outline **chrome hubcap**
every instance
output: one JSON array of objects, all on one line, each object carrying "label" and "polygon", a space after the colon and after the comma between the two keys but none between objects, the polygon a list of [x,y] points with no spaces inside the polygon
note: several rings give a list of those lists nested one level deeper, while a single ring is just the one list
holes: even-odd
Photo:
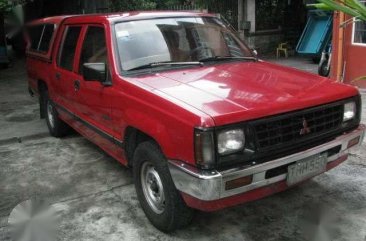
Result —
[{"label": "chrome hubcap", "polygon": [[141,180],[143,192],[146,200],[151,208],[155,213],[160,214],[164,212],[165,206],[165,199],[163,187],[162,182],[158,173],[155,169],[155,168],[151,163],[147,162],[145,162],[142,167],[141,172]]},{"label": "chrome hubcap", "polygon": [[49,123],[52,128],[54,128],[55,123],[54,125],[55,120],[54,117],[54,112],[53,107],[50,102],[49,100],[47,103],[47,116]]}]

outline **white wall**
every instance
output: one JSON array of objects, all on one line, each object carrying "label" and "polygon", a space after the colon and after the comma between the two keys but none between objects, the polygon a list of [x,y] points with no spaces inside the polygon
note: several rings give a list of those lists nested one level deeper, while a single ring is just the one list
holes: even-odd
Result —
[{"label": "white wall", "polygon": [[250,21],[251,23],[251,25],[250,32],[254,32],[256,31],[255,27],[256,15],[256,7],[255,0],[246,0],[245,6],[246,16],[246,21]]}]

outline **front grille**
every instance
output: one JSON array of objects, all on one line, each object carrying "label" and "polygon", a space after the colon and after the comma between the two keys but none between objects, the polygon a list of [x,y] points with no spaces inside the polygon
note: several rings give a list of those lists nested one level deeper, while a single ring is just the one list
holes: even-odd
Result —
[{"label": "front grille", "polygon": [[[343,133],[356,129],[360,122],[361,112],[361,99],[359,95],[353,97],[322,105],[271,116],[219,128],[216,131],[228,130],[234,128],[243,128],[246,138],[245,146],[244,150],[240,152],[222,156],[218,155],[218,170],[224,170],[234,167],[240,164],[255,165],[297,153],[323,144],[332,140]],[[357,108],[357,113],[354,119],[347,122],[343,122],[343,109],[344,104],[351,101],[355,101]],[[305,119],[309,131],[301,131],[304,127],[304,121]]]},{"label": "front grille", "polygon": [[289,144],[311,136],[316,136],[336,130],[341,127],[343,119],[343,104],[331,106],[323,106],[316,108],[299,111],[273,117],[263,119],[259,122],[253,123],[254,132],[256,145],[258,149],[263,149],[283,144]]}]

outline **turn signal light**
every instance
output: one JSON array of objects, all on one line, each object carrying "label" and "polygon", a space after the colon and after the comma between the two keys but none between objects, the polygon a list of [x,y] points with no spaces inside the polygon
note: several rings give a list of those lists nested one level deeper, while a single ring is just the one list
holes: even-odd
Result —
[{"label": "turn signal light", "polygon": [[203,169],[210,169],[214,167],[215,165],[215,155],[214,142],[213,133],[210,131],[204,131],[196,130],[195,135],[195,155],[196,163]]},{"label": "turn signal light", "polygon": [[360,139],[360,136],[357,137],[349,141],[348,144],[347,149],[352,147],[358,144]]},{"label": "turn signal light", "polygon": [[251,176],[247,176],[232,180],[226,182],[225,186],[225,190],[231,190],[240,187],[245,186],[252,183],[252,174]]}]

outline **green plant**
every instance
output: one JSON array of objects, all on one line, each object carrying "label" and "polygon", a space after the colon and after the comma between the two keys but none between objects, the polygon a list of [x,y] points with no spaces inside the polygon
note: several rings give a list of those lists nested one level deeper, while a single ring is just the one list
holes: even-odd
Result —
[{"label": "green plant", "polygon": [[359,77],[351,81],[352,84],[357,84],[355,83],[359,81],[363,80],[361,81],[366,81],[366,76],[362,76],[360,77]]},{"label": "green plant", "polygon": [[323,10],[340,11],[345,13],[356,18],[356,19],[366,21],[366,6],[363,4],[358,0],[318,0],[319,3],[313,4],[308,4],[308,6]]},{"label": "green plant", "polygon": [[28,0],[0,0],[0,13],[5,14],[11,11],[13,7],[19,4],[23,4]]},{"label": "green plant", "polygon": [[[325,10],[335,11],[339,11],[343,12],[348,15],[353,16],[356,21],[366,21],[366,6],[358,0],[318,0],[319,3],[313,4],[308,4],[309,7],[314,7],[318,9]],[[363,80],[363,81],[366,80],[366,76],[361,76],[351,81],[351,83],[355,83],[355,82]],[[341,23],[341,27],[345,27],[349,22],[353,22],[355,20],[351,19],[343,23]]]},{"label": "green plant", "polygon": [[11,2],[10,2],[7,0],[0,0],[0,12],[3,13],[9,12],[11,10],[12,6]]}]

